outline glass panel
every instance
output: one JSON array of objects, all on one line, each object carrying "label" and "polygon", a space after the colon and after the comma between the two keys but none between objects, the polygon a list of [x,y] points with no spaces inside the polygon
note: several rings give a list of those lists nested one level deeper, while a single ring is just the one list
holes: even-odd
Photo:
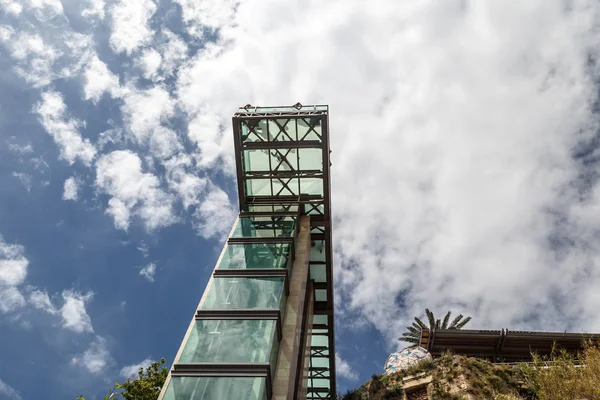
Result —
[{"label": "glass panel", "polygon": [[316,289],[315,292],[315,301],[327,301],[327,290],[325,289]]},{"label": "glass panel", "polygon": [[273,141],[296,141],[297,139],[296,127],[295,118],[289,119],[285,119],[272,119],[268,121],[269,134]]},{"label": "glass panel", "polygon": [[218,269],[260,269],[283,268],[287,267],[289,257],[291,249],[291,244],[228,244]]},{"label": "glass panel", "polygon": [[320,178],[301,178],[300,181],[300,190],[301,194],[318,195],[323,196],[323,180]]},{"label": "glass panel", "polygon": [[266,121],[262,120],[250,119],[252,120],[241,121],[241,135],[243,143],[250,142],[267,142],[268,140],[266,126]]},{"label": "glass panel", "polygon": [[310,259],[311,262],[315,261],[324,262],[325,262],[326,258],[325,245],[325,241],[323,240],[319,240],[311,242]]},{"label": "glass panel", "polygon": [[314,315],[313,318],[313,324],[326,325],[328,324],[328,319],[326,315]]},{"label": "glass panel", "polygon": [[311,346],[324,346],[328,347],[328,336],[313,335],[311,338]]},{"label": "glass panel", "polygon": [[270,179],[250,179],[245,181],[246,190],[246,194],[250,196],[271,196],[272,194],[271,192]]},{"label": "glass panel", "polygon": [[313,379],[312,380],[312,387],[325,388],[329,388],[330,386],[330,380],[328,379],[321,379],[315,378]]},{"label": "glass panel", "polygon": [[299,168],[302,170],[316,170],[323,171],[322,154],[322,149],[299,149]]},{"label": "glass panel", "polygon": [[242,211],[251,212],[282,212],[297,213],[299,208],[298,204],[282,204],[280,205],[248,205],[243,207]]},{"label": "glass panel", "polygon": [[324,264],[310,264],[310,278],[314,280],[316,282],[326,282],[326,265]]},{"label": "glass panel", "polygon": [[278,217],[264,216],[262,217],[249,217],[239,218],[237,224],[231,237],[234,238],[262,237],[266,238],[281,237],[289,237],[293,236],[295,224],[295,218],[291,217]]},{"label": "glass panel", "polygon": [[324,205],[322,205],[322,204],[315,207],[314,207],[310,204],[305,204],[305,213],[308,215],[322,215],[324,212]]},{"label": "glass panel", "polygon": [[305,117],[307,118],[298,119],[298,140],[303,140],[307,141],[312,140],[321,140],[322,135],[321,122],[320,118],[316,117]]},{"label": "glass panel", "polygon": [[312,357],[311,361],[311,365],[314,367],[321,368],[329,368],[329,358],[327,357]]},{"label": "glass panel", "polygon": [[255,363],[269,362],[274,341],[276,341],[276,321],[272,320],[197,320],[188,339],[178,362],[183,363],[221,362],[234,363],[250,362]]},{"label": "glass panel", "polygon": [[269,158],[269,151],[265,149],[260,149],[258,150],[247,150],[243,152],[244,167],[244,171],[270,171]]},{"label": "glass panel", "polygon": [[279,309],[281,306],[284,284],[284,278],[241,278],[215,277],[210,288],[206,299],[201,308],[206,309]]},{"label": "glass panel", "polygon": [[283,179],[272,179],[273,189],[273,196],[295,196],[299,194],[299,179],[295,178],[287,178]]},{"label": "glass panel", "polygon": [[172,377],[163,399],[164,400],[266,400],[265,378],[255,377]]},{"label": "glass panel", "polygon": [[299,169],[297,149],[274,149],[270,151],[271,159],[271,171],[296,171]]}]

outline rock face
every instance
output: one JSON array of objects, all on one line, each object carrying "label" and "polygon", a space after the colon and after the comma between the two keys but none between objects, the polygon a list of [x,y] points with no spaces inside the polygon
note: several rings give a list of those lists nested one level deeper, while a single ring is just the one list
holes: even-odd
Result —
[{"label": "rock face", "polygon": [[500,400],[518,400],[527,399],[521,384],[520,368],[514,366],[498,365],[482,360],[460,356],[446,355],[434,360],[426,360],[410,368],[395,373],[384,375],[373,375],[372,379],[354,391],[350,391],[342,396],[342,400],[481,400],[485,399]]}]

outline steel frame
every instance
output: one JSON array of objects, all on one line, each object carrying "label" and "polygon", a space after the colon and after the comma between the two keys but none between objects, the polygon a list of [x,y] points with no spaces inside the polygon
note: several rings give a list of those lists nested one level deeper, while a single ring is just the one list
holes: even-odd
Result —
[{"label": "steel frame", "polygon": [[[246,205],[277,204],[299,204],[305,209],[300,212],[311,216],[311,240],[325,240],[326,284],[315,284],[315,287],[324,287],[327,291],[327,301],[314,303],[314,315],[328,315],[327,331],[329,350],[327,357],[329,361],[330,386],[324,398],[334,398],[336,385],[335,366],[335,354],[334,307],[332,259],[331,210],[330,196],[331,190],[328,110],[316,110],[316,106],[309,106],[315,110],[307,110],[303,105],[296,105],[296,110],[260,112],[260,108],[246,106],[232,117],[237,174],[239,203],[242,210]],[[281,158],[274,167],[269,153],[269,171],[244,171],[243,157],[246,150],[274,150]],[[299,159],[292,163],[288,159],[290,149],[310,148],[320,149],[322,154],[322,170],[293,170],[294,165],[300,166]],[[323,195],[302,195],[299,187],[296,195],[289,187],[290,180],[295,178],[300,186],[300,178],[314,178],[323,179]],[[271,196],[246,195],[246,182],[251,179],[271,179]],[[285,128],[293,119],[297,125],[301,119],[309,128],[300,139],[297,136],[299,132],[296,125],[295,137],[288,134]],[[256,131],[259,120],[267,120],[266,138]],[[279,130],[274,137],[269,130],[269,122],[274,120]],[[273,192],[273,179],[279,180],[282,188],[277,192]],[[321,140],[306,140],[313,132]],[[242,125],[248,128],[248,135],[242,135]],[[315,128],[320,123],[321,127],[320,136]],[[291,169],[281,170],[281,165],[287,165]],[[247,142],[250,136],[259,140]],[[322,393],[322,388],[313,392]],[[285,122],[277,120],[286,118]],[[287,138],[287,141],[279,138]]]}]

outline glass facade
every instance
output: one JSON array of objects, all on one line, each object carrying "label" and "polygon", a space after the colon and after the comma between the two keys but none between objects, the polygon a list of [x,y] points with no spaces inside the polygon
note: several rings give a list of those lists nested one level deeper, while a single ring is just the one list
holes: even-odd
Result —
[{"label": "glass facade", "polygon": [[221,260],[217,269],[277,269],[286,268],[291,254],[291,244],[250,243],[248,244],[228,244]]},{"label": "glass facade", "polygon": [[284,278],[235,278],[219,277],[214,279],[201,309],[280,309],[283,301],[285,304],[284,285]]},{"label": "glass facade", "polygon": [[176,376],[171,378],[165,394],[162,400],[239,400],[243,399],[252,400],[267,400],[265,385],[265,378],[243,377],[184,377]]},{"label": "glass facade", "polygon": [[276,333],[276,320],[196,320],[195,326],[189,336],[179,360],[180,363],[214,363],[218,362],[237,363],[264,363],[271,361],[271,351],[275,348],[274,344],[278,341]]},{"label": "glass facade", "polygon": [[[240,213],[182,345],[159,400],[271,400],[278,361],[280,342],[290,330],[283,330],[287,302],[304,297],[304,290],[291,296],[288,292],[298,288],[290,284],[299,231],[299,224],[302,218],[304,240],[310,239],[308,270],[302,279],[311,279],[308,306],[301,314],[289,312],[295,327],[302,332],[301,340],[284,341],[285,346],[292,342],[297,355],[287,358],[286,366],[298,359],[297,377],[289,380],[299,394],[298,400],[335,398],[335,363],[333,343],[333,289],[331,279],[331,223],[329,189],[328,107],[323,105],[303,106],[298,104],[291,107],[243,107],[233,118]],[[282,347],[282,353],[289,351],[288,347]]]},{"label": "glass facade", "polygon": [[295,218],[291,217],[278,217],[259,216],[255,217],[240,217],[231,236],[233,238],[289,238],[293,236],[295,227]]}]

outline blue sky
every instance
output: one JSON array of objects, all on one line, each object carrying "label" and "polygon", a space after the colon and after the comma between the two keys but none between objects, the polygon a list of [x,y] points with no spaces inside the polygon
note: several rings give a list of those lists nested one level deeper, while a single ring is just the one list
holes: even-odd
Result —
[{"label": "blue sky", "polygon": [[68,399],[80,394],[101,399],[107,388],[137,366],[164,357],[171,363],[237,210],[231,116],[238,106],[319,103],[330,104],[338,370],[339,391],[356,386],[380,369],[404,327],[427,306],[440,315],[447,310],[473,315],[472,328],[599,331],[600,189],[598,182],[598,99],[600,33],[596,28],[600,11],[597,2],[547,0],[474,2],[465,0],[397,2],[381,0],[369,5],[357,0],[308,1],[242,0],[0,0],[0,399]]}]

